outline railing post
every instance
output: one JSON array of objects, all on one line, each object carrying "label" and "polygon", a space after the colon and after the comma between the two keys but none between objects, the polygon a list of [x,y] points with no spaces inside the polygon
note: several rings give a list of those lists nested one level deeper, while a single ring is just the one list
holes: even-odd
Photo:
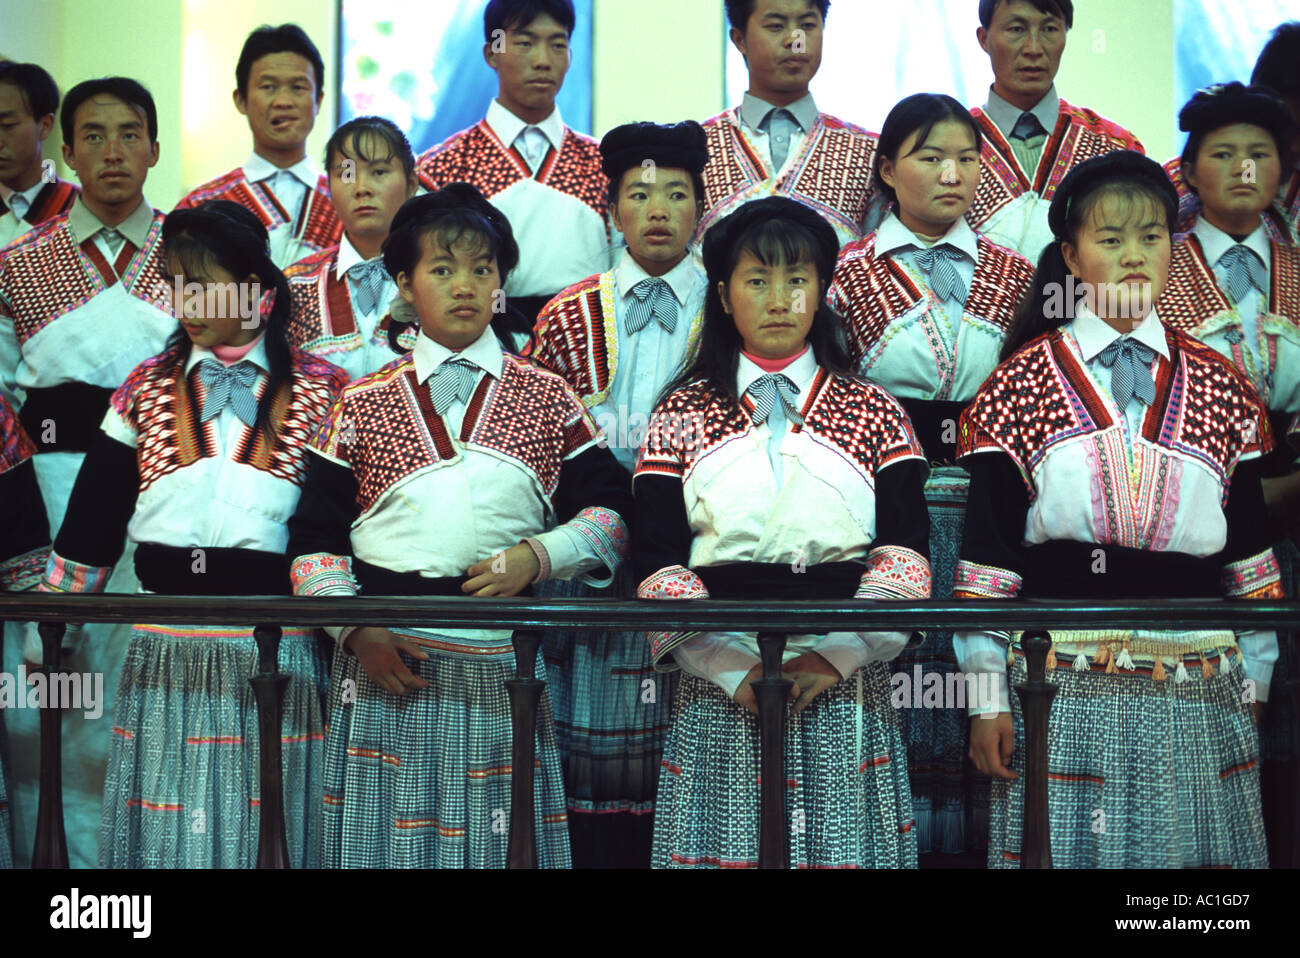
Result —
[{"label": "railing post", "polygon": [[1046,658],[1051,646],[1050,635],[1044,630],[1033,630],[1023,633],[1022,644],[1026,659],[1027,681],[1015,687],[1021,701],[1025,732],[1024,804],[1021,861],[1021,868],[1052,869],[1048,804],[1048,728],[1050,708],[1057,688],[1046,680]]},{"label": "railing post", "polygon": [[260,776],[259,830],[257,868],[262,869],[287,869],[289,865],[283,802],[282,741],[282,708],[284,694],[290,679],[278,671],[278,651],[281,638],[281,627],[274,625],[259,625],[253,629],[258,651],[258,673],[250,678],[257,705],[259,734]]},{"label": "railing post", "polygon": [[784,633],[759,632],[757,637],[764,676],[752,682],[759,716],[760,738],[760,778],[759,867],[765,869],[784,869],[788,867],[788,840],[786,834],[784,747],[785,713],[793,680],[782,677],[781,668],[787,637]]},{"label": "railing post", "polygon": [[516,677],[505,681],[511,709],[512,741],[511,805],[508,841],[508,869],[537,869],[538,861],[535,831],[534,788],[535,732],[538,705],[545,683],[535,677],[535,664],[541,642],[541,633],[529,630],[514,631],[512,642],[516,663]]},{"label": "railing post", "polygon": [[62,710],[51,701],[57,675],[61,673],[61,647],[66,625],[61,622],[40,622],[38,627],[43,649],[43,665],[37,671],[45,677],[45,697],[40,703],[40,781],[36,830],[32,861],[33,869],[69,868],[69,863],[63,816],[61,753]]}]

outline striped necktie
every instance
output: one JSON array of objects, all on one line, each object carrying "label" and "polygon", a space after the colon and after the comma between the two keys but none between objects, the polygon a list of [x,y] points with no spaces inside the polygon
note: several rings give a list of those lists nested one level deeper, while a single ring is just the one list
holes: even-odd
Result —
[{"label": "striped necktie", "polygon": [[954,246],[944,243],[925,249],[918,249],[915,253],[916,264],[926,274],[930,288],[937,298],[942,301],[951,300],[959,304],[964,304],[967,296],[966,286],[956,268],[954,263],[962,258],[964,254]]},{"label": "striped necktie", "polygon": [[1102,365],[1112,370],[1111,392],[1117,406],[1123,412],[1134,395],[1149,407],[1155,400],[1155,387],[1150,367],[1156,355],[1155,349],[1125,335],[1112,341],[1098,356]]},{"label": "striped necktie", "polygon": [[772,411],[779,398],[794,417],[798,418],[799,412],[797,401],[799,390],[792,380],[780,373],[769,373],[753,381],[746,391],[746,395],[750,396],[754,404],[754,409],[751,415],[752,421],[756,424],[765,422]]},{"label": "striped necktie", "polygon": [[438,415],[443,415],[454,401],[466,402],[473,389],[479,367],[469,360],[458,357],[451,357],[443,362],[429,377],[428,385],[434,409]]},{"label": "striped necktie", "polygon": [[384,267],[382,257],[354,264],[346,270],[346,275],[352,282],[355,293],[354,301],[358,312],[363,315],[367,315],[375,311],[381,305],[380,300],[384,283],[388,278],[388,274]]},{"label": "striped necktie", "polygon": [[1268,270],[1264,263],[1253,250],[1242,244],[1236,244],[1228,249],[1220,258],[1218,262],[1219,267],[1226,271],[1226,293],[1234,305],[1239,304],[1253,288],[1265,293],[1268,285]]},{"label": "striped necktie", "polygon": [[251,388],[258,376],[257,368],[252,362],[245,360],[228,367],[215,359],[209,358],[199,362],[200,379],[206,391],[200,420],[205,423],[219,414],[229,404],[238,418],[247,426],[251,427],[255,424],[257,413],[257,404]]},{"label": "striped necktie", "polygon": [[627,326],[629,333],[636,333],[645,328],[653,317],[667,333],[674,331],[678,315],[676,298],[667,282],[660,278],[647,278],[634,285],[631,290],[635,300],[630,306],[627,317]]}]

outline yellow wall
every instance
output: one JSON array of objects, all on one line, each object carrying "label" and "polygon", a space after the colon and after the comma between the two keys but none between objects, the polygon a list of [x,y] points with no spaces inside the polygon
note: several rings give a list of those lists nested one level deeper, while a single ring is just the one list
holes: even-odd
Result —
[{"label": "yellow wall", "polygon": [[[141,80],[152,91],[159,109],[161,157],[146,186],[152,204],[167,210],[191,187],[240,164],[252,148],[247,126],[230,101],[235,60],[246,33],[263,22],[297,22],[313,37],[326,60],[326,97],[321,117],[333,117],[337,41],[333,0],[115,0],[0,0],[0,55],[44,63],[64,90],[84,78],[121,72]],[[637,119],[664,121],[711,116],[724,106],[722,70],[725,33],[720,2],[704,0],[595,0],[594,131],[598,136],[619,123]],[[1135,131],[1152,155],[1162,160],[1173,155],[1173,0],[1091,0],[1079,4],[1057,85],[1066,98],[1091,107]],[[317,164],[329,131],[329,119],[319,122],[307,148]],[[836,0],[841,3],[887,3],[883,0]],[[889,0],[895,10],[905,11],[905,3]]]}]

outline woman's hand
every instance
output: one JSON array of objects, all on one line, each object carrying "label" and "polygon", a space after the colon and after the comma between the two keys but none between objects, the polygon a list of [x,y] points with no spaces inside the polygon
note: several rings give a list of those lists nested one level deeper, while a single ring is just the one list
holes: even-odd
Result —
[{"label": "woman's hand", "polygon": [[795,681],[796,701],[792,712],[796,714],[808,706],[816,696],[841,681],[841,676],[831,663],[814,650],[798,656],[782,666],[782,674]]},{"label": "woman's hand", "polygon": [[345,648],[355,654],[362,668],[375,683],[390,693],[397,695],[427,687],[428,683],[410,671],[398,653],[403,653],[420,660],[428,660],[428,654],[414,641],[398,636],[386,629],[375,627],[357,628],[349,635],[344,644]]},{"label": "woman's hand", "polygon": [[[761,663],[753,667],[741,682],[733,696],[733,700],[742,707],[756,714],[758,713],[755,694],[750,683],[763,677],[763,670]],[[790,698],[796,699],[801,691],[797,683],[790,689]]]},{"label": "woman's hand", "polygon": [[489,596],[510,597],[518,594],[535,580],[541,568],[536,555],[527,543],[522,542],[498,554],[478,562],[467,570],[468,580],[461,586],[463,593],[485,597]]},{"label": "woman's hand", "polygon": [[1002,711],[995,716],[971,716],[971,741],[969,755],[976,767],[981,773],[1004,779],[1013,780],[1018,779],[1018,773],[1007,768],[1013,753],[1014,734],[1011,713]]}]

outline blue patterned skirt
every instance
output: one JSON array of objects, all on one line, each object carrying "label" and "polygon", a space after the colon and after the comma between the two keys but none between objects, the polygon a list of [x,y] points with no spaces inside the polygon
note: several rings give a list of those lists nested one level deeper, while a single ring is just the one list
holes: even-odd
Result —
[{"label": "blue patterned skirt", "polygon": [[[643,632],[549,632],[545,633],[544,650],[558,743],[563,762],[574,867],[645,867],[649,865],[656,790],[677,673],[657,673],[652,666],[649,641]],[[626,599],[636,596],[630,570],[624,563],[611,587],[597,590],[572,580],[555,580],[539,585],[538,596]]]},{"label": "blue patterned skirt", "polygon": [[4,729],[3,713],[0,713],[0,869],[13,868],[13,856],[12,852],[13,838],[12,824],[9,807],[8,776],[8,754],[7,741]]},{"label": "blue patterned skirt", "polygon": [[[505,868],[508,863],[508,832],[512,762],[510,710],[505,681],[515,675],[513,648],[452,637],[400,633],[420,643],[430,656],[424,661],[403,657],[407,667],[430,685],[398,697],[376,686],[353,655],[337,651],[332,668],[324,784],[322,865],[327,868]],[[568,868],[570,859],[564,791],[549,696],[541,696],[536,727],[534,789],[538,863],[541,868]],[[537,678],[547,678],[539,655]]]},{"label": "blue patterned skirt", "polygon": [[[964,708],[903,708],[903,723],[920,855],[935,852],[950,854],[985,850],[988,836],[989,778],[978,773],[968,760],[969,724]],[[955,569],[961,545],[969,483],[968,473],[960,467],[933,467],[925,488],[930,522],[930,553],[933,598],[951,598]],[[894,670],[913,677],[918,666],[923,677],[936,673],[943,688],[948,686],[948,676],[959,671],[950,631],[928,631],[921,647],[906,649],[894,660]]]},{"label": "blue patterned skirt", "polygon": [[[259,736],[256,705],[249,680],[257,671],[257,649],[251,630],[213,626],[170,626],[136,625],[119,684],[100,833],[100,866],[136,868],[250,868],[256,865],[259,824]],[[283,701],[282,724],[283,789],[289,863],[297,869],[319,866],[319,797],[322,785],[327,664],[314,630],[283,630],[277,665],[290,679]]]},{"label": "blue patterned skirt", "polygon": [[[787,714],[785,748],[789,858],[792,867],[865,868],[916,867],[917,848],[899,713],[891,703],[888,665],[875,662],[826,690],[798,715]],[[756,715],[735,704],[717,685],[691,675],[681,676],[661,773],[654,836],[653,867],[756,868],[759,838],[759,733]]]},{"label": "blue patterned skirt", "polygon": [[[1267,867],[1260,797],[1258,739],[1250,705],[1242,702],[1244,672],[1239,651],[1219,649],[1203,652],[1214,674],[1203,676],[1201,654],[1182,655],[1187,681],[1153,681],[1149,666],[1107,675],[1099,664],[1077,672],[1066,655],[1047,676],[1057,689],[1049,720],[1048,795],[1052,860],[1056,868],[1128,868]],[[1009,674],[1015,742],[1011,767],[1022,775],[1014,781],[992,779],[989,867],[1019,867],[1022,838],[1025,764],[1023,718],[1015,685],[1026,680],[1025,659],[1014,643],[1015,660]],[[1220,671],[1227,655],[1228,672]]]}]

